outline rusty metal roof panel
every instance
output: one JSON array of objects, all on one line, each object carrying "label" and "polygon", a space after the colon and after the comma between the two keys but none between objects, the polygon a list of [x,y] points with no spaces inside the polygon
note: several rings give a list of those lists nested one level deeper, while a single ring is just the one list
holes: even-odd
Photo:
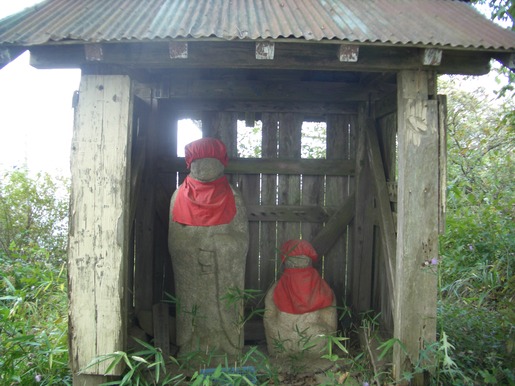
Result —
[{"label": "rusty metal roof panel", "polygon": [[47,0],[34,7],[0,21],[0,43],[25,46],[74,42],[80,43],[89,42],[138,41],[176,39],[204,39],[213,38],[229,40],[292,39],[311,41],[331,41],[388,45],[419,45],[476,49],[515,50],[515,33],[502,28],[488,20],[467,3],[453,0],[183,0]]}]

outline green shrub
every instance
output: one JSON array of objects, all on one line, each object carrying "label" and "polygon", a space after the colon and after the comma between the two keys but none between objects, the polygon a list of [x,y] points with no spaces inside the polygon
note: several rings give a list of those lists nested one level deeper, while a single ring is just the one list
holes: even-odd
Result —
[{"label": "green shrub", "polygon": [[67,329],[67,297],[65,261],[66,245],[67,188],[65,181],[52,181],[48,175],[38,175],[32,179],[26,171],[19,170],[4,174],[0,187],[0,379],[0,385],[26,385],[37,384],[41,385],[72,384],[68,368]]},{"label": "green shrub", "polygon": [[512,154],[515,149],[515,132],[512,121],[505,119],[515,110],[513,99],[491,101],[484,90],[479,89],[472,93],[460,91],[452,82],[447,84],[449,123],[447,222],[446,232],[440,239],[441,261],[439,265],[440,285],[440,298],[438,312],[439,331],[445,331],[449,342],[454,347],[452,357],[460,376],[456,378],[450,378],[443,374],[443,384],[486,384],[515,385],[514,361],[515,315],[514,311],[515,291],[514,265],[515,249],[515,167]]}]

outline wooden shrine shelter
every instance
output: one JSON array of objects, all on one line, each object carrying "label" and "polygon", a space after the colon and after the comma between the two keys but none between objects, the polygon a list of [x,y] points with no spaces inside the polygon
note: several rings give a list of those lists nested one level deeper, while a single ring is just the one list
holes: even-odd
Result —
[{"label": "wooden shrine shelter", "polygon": [[[75,120],[71,152],[72,187],[69,229],[69,319],[70,355],[75,384],[96,385],[104,380],[105,366],[97,365],[77,375],[95,356],[127,349],[128,329],[144,315],[153,315],[155,340],[167,343],[169,317],[175,309],[162,301],[174,293],[173,275],[167,245],[169,198],[187,173],[177,137],[191,135],[193,121],[204,135],[220,138],[227,145],[231,160],[225,172],[245,198],[251,234],[245,288],[266,291],[280,272],[279,246],[288,239],[301,237],[311,242],[323,258],[318,267],[336,294],[340,306],[349,306],[355,316],[368,311],[379,313],[384,334],[402,341],[408,352],[397,349],[392,360],[395,377],[417,360],[421,347],[436,338],[436,276],[429,262],[438,256],[438,236],[444,229],[445,199],[445,97],[437,94],[437,74],[486,74],[492,57],[513,69],[515,65],[515,33],[494,25],[464,1],[438,0],[83,0],[48,0],[0,21],[0,60],[2,67],[28,49],[35,68],[81,68],[81,87],[74,99]],[[315,157],[305,157],[302,147],[310,142],[305,126],[318,127],[323,145]],[[259,143],[252,157],[242,156],[241,139],[252,127]],[[261,339],[259,320],[247,326],[247,339]]]}]

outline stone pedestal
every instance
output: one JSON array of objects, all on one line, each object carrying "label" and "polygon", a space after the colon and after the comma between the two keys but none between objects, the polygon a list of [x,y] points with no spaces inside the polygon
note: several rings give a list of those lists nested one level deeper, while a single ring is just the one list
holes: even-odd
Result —
[{"label": "stone pedestal", "polygon": [[265,308],[264,323],[268,353],[273,356],[285,356],[301,353],[306,356],[319,357],[326,353],[327,343],[326,335],[335,335],[337,328],[337,310],[335,300],[333,306],[324,308],[319,310],[302,314],[291,314],[280,311],[275,304],[273,298],[273,292],[277,284],[274,284],[268,292],[265,298]]}]

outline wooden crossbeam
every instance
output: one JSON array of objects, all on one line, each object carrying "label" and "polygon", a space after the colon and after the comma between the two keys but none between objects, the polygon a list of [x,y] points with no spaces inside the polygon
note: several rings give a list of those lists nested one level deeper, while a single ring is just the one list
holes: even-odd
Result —
[{"label": "wooden crossbeam", "polygon": [[246,208],[249,221],[264,221],[309,222],[324,222],[328,220],[332,214],[336,213],[336,209],[332,208],[323,207],[315,205],[247,205]]},{"label": "wooden crossbeam", "polygon": [[[316,175],[339,176],[345,176],[354,175],[355,165],[355,160],[338,160],[316,159],[292,159],[238,158],[236,159],[230,159],[225,171],[226,174],[266,174],[297,175]],[[184,159],[182,158],[177,158],[173,159],[162,159],[160,163],[160,171],[164,173],[187,172]]]},{"label": "wooden crossbeam", "polygon": [[324,228],[316,235],[312,242],[312,245],[320,256],[324,255],[329,251],[345,229],[347,225],[351,222],[354,217],[355,201],[355,196],[353,193],[347,200],[329,219],[326,223]]},{"label": "wooden crossbeam", "polygon": [[[404,69],[418,70],[425,65],[420,61],[425,52],[423,48],[380,46],[371,44],[359,46],[359,61],[357,51],[348,52],[347,48],[342,49],[338,42],[321,44],[312,42],[301,43],[281,42],[273,42],[273,52],[270,46],[265,50],[260,48],[256,59],[256,41],[175,41],[171,48],[169,42],[110,43],[102,45],[101,63],[149,69],[178,68],[225,68],[309,70],[315,69],[337,71],[370,71],[374,72],[393,71]],[[64,44],[62,45],[46,45],[29,47],[31,52],[31,64],[37,68],[76,68],[88,63],[83,44]],[[441,50],[441,64],[436,67],[440,73],[455,73],[477,75],[488,73],[492,53],[461,50]],[[505,54],[507,64],[513,61]],[[433,55],[430,64],[435,64]],[[260,59],[262,54],[266,59]]]}]

